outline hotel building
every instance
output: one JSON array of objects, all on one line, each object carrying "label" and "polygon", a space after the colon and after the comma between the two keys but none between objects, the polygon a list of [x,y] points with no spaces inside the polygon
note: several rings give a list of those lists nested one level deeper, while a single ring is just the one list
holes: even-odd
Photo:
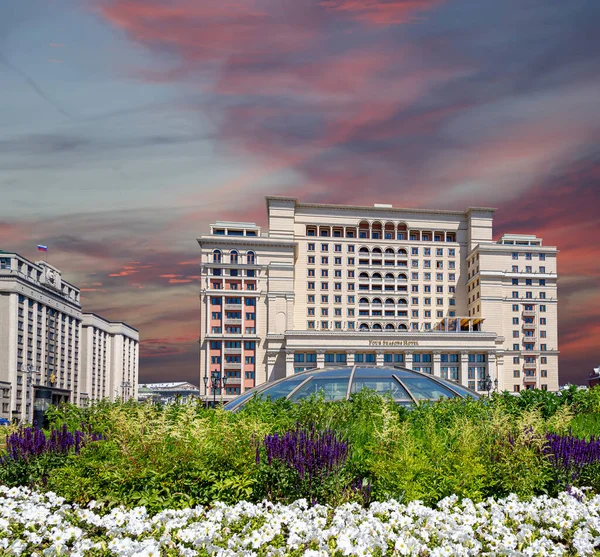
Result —
[{"label": "hotel building", "polygon": [[267,197],[268,234],[252,223],[218,222],[210,226],[210,234],[198,238],[201,251],[201,345],[200,384],[204,395],[212,396],[212,386],[204,387],[204,377],[217,373],[227,377],[223,399],[230,399],[256,385],[312,368],[357,363],[398,365],[447,378],[481,392],[496,388],[513,392],[533,388],[558,391],[557,285],[556,248],[546,246],[534,235],[506,234],[494,242],[492,231],[494,208],[470,208],[464,211],[402,209],[380,204],[369,207],[301,203],[295,198]]},{"label": "hotel building", "polygon": [[[66,401],[82,405],[88,398],[100,398],[100,393],[91,391],[90,386],[98,382],[105,372],[101,361],[84,358],[83,338],[88,338],[86,321],[82,312],[79,288],[64,279],[60,270],[45,261],[32,262],[13,252],[0,251],[0,417],[31,421],[36,400],[47,397],[51,405]],[[118,364],[107,369],[116,375],[115,383],[128,376],[132,384],[137,383],[137,339],[130,355],[119,338],[137,338],[137,333],[126,324],[110,324],[111,337],[117,338],[114,351],[117,362],[120,350],[130,358],[122,364],[130,367],[121,372]],[[135,396],[135,386],[129,396]]]}]

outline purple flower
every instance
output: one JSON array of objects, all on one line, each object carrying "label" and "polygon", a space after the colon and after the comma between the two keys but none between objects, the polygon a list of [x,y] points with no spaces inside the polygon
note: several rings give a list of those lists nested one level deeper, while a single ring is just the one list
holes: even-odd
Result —
[{"label": "purple flower", "polygon": [[[310,483],[317,478],[321,480],[338,471],[343,465],[348,455],[348,445],[331,430],[317,432],[313,426],[308,430],[298,427],[294,430],[281,434],[275,433],[265,437],[262,444],[265,451],[267,464],[271,465],[274,461],[279,461],[296,471],[302,480],[307,479]],[[260,446],[257,446],[256,463],[260,464]]]},{"label": "purple flower", "polygon": [[32,457],[50,453],[67,455],[72,450],[78,455],[81,448],[88,440],[95,441],[102,439],[102,435],[91,432],[91,426],[83,427],[83,431],[69,432],[66,425],[58,429],[51,429],[49,437],[36,425],[33,427],[25,427],[6,437],[6,455],[0,459],[0,463],[23,460],[27,461]]}]

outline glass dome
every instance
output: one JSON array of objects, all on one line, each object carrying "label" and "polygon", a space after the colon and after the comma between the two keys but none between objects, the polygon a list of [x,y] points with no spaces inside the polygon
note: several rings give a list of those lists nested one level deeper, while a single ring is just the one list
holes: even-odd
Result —
[{"label": "glass dome", "polygon": [[452,381],[400,367],[386,366],[359,366],[330,367],[308,370],[271,383],[265,383],[246,392],[228,403],[225,408],[229,410],[239,410],[256,394],[261,398],[275,400],[285,398],[293,402],[309,397],[313,394],[322,393],[326,401],[336,401],[348,399],[353,393],[366,389],[370,389],[382,395],[391,395],[396,403],[406,406],[412,406],[424,401],[436,401],[442,398],[480,398],[477,393]]}]

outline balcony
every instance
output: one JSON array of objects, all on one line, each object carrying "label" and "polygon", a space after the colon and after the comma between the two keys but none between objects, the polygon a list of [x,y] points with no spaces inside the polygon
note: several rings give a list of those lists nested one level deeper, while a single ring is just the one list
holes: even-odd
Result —
[{"label": "balcony", "polygon": [[522,326],[522,330],[531,330],[536,328],[536,324],[534,323],[524,323]]},{"label": "balcony", "polygon": [[534,373],[534,375],[528,375],[524,376],[523,381],[526,383],[534,383],[537,381],[537,377]]},{"label": "balcony", "polygon": [[241,325],[242,323],[242,319],[240,318],[231,318],[225,317],[224,321],[228,324],[231,325]]},{"label": "balcony", "polygon": [[524,317],[535,317],[536,315],[536,314],[535,310],[524,310],[523,309],[522,314]]},{"label": "balcony", "polygon": [[531,369],[536,370],[537,368],[537,362],[533,361],[535,362],[525,362],[523,365],[523,369]]},{"label": "balcony", "polygon": [[524,336],[522,340],[523,343],[536,343],[537,341],[537,336]]},{"label": "balcony", "polygon": [[240,362],[225,362],[223,365],[223,366],[225,370],[232,369],[241,369],[242,367],[242,363]]},{"label": "balcony", "polygon": [[224,304],[224,309],[227,310],[241,310],[242,306],[242,304],[241,303],[237,304],[238,303],[234,304]]},{"label": "balcony", "polygon": [[224,353],[227,354],[240,354],[242,353],[242,349],[241,347],[239,348],[224,347]]}]

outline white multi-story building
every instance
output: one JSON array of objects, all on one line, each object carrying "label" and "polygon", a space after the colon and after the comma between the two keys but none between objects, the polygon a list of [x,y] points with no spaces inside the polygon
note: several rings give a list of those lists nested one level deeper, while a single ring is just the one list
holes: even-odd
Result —
[{"label": "white multi-story building", "polygon": [[[37,391],[43,389],[46,395],[51,396],[50,403],[57,404],[64,401],[80,404],[90,397],[84,378],[84,364],[82,360],[82,312],[79,288],[68,282],[63,278],[60,270],[45,261],[32,262],[13,252],[0,251],[0,417],[31,420]],[[130,396],[135,397],[134,377],[137,384],[137,342],[119,340],[114,352],[123,351],[128,359],[124,365],[126,381],[130,381],[132,386]],[[137,332],[123,324],[114,324],[114,334],[123,339],[137,338]]]},{"label": "white multi-story building", "polygon": [[91,400],[99,400],[108,398],[112,401],[133,398],[137,399],[139,367],[139,332],[131,326],[121,322],[111,322],[93,313],[84,313],[82,323],[82,366],[83,384]]},{"label": "white multi-story building", "polygon": [[541,239],[528,235],[505,235],[495,242],[492,235],[493,208],[470,208],[465,211],[401,209],[379,204],[369,207],[300,203],[295,198],[267,197],[269,232],[264,234],[254,223],[216,222],[208,235],[198,238],[201,251],[201,344],[200,384],[204,394],[212,395],[211,382],[206,389],[204,379],[214,374],[227,377],[224,396],[229,399],[253,386],[310,368],[357,363],[395,364],[454,380],[480,392],[496,388],[516,392],[527,388],[558,389],[557,287],[556,248],[543,246]]}]

